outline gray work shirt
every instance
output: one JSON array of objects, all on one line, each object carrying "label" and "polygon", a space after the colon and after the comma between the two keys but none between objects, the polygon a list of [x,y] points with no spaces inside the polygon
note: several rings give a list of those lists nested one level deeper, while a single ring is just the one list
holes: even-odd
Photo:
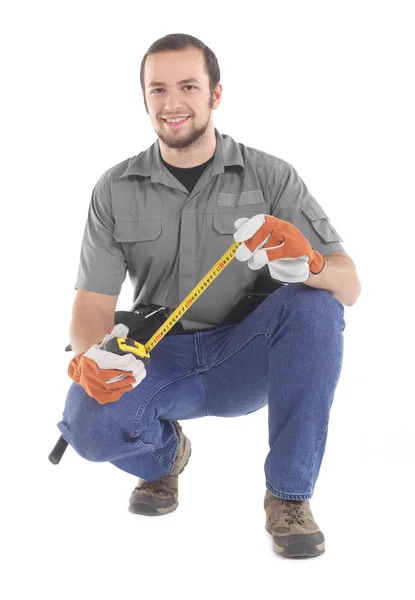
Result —
[{"label": "gray work shirt", "polygon": [[[340,238],[325,212],[310,193],[292,165],[277,157],[244,145],[215,129],[217,143],[214,157],[190,193],[162,163],[158,140],[145,151],[111,168],[100,177],[93,191],[83,237],[78,275],[74,288],[118,296],[128,270],[134,293],[133,301],[158,304],[174,310],[234,242],[234,222],[241,217],[249,218],[258,213],[273,215],[294,224],[308,240],[313,248],[326,256],[343,249]],[[246,264],[234,259],[203,293],[180,320],[185,330],[208,329],[221,325],[236,303],[253,289],[255,281],[259,275],[270,277],[268,267],[253,272]]]}]

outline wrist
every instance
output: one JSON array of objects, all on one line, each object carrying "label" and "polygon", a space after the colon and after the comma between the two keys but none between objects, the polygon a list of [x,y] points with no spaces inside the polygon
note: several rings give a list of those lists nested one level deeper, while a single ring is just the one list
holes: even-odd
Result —
[{"label": "wrist", "polygon": [[314,250],[313,253],[313,259],[310,261],[309,266],[310,272],[310,276],[313,275],[315,276],[320,274],[323,270],[325,266],[326,262],[324,256],[320,253],[319,252]]}]

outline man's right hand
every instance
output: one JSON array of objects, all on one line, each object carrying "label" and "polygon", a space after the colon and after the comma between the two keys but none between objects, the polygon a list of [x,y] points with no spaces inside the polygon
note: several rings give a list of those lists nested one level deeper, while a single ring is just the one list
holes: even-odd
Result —
[{"label": "man's right hand", "polygon": [[142,381],[146,375],[144,363],[133,354],[119,355],[102,349],[103,345],[112,339],[120,337],[128,337],[128,327],[120,323],[115,326],[104,338],[100,344],[95,344],[87,352],[78,354],[69,362],[68,373],[72,380],[82,386],[89,395],[94,398],[101,404],[117,401],[123,393],[132,389]]}]

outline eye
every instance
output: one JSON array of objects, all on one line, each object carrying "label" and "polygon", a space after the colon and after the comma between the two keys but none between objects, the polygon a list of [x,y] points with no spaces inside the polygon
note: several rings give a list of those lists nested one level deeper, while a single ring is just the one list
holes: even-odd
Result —
[{"label": "eye", "polygon": [[[149,93],[154,94],[158,95],[156,93],[163,90],[163,88],[155,88]],[[188,84],[183,87],[186,88],[196,89],[196,87],[192,85]]]}]

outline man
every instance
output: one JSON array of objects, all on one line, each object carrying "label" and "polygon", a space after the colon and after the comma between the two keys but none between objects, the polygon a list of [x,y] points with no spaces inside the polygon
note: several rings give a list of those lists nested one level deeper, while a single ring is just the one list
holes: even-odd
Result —
[{"label": "man", "polygon": [[[178,476],[188,463],[192,447],[177,421],[211,415],[231,417],[248,414],[268,404],[270,450],[265,462],[265,497],[266,529],[272,534],[274,550],[283,557],[316,556],[324,552],[324,536],[313,517],[309,506],[325,449],[329,413],[340,374],[343,354],[344,307],[353,305],[361,291],[353,261],[340,246],[341,239],[292,166],[281,159],[235,142],[231,137],[219,133],[213,126],[213,115],[223,95],[216,55],[195,37],[173,33],[153,43],[141,64],[141,82],[145,107],[158,139],[149,149],[107,170],[94,188],[83,240],[70,333],[71,347],[76,353],[68,368],[74,382],[69,391],[62,421],[58,425],[62,434],[81,456],[91,461],[107,461],[140,479],[130,498],[130,512],[160,516],[178,508]],[[241,242],[235,259],[203,293],[181,319],[182,332],[165,336],[151,352],[151,360],[146,366],[132,355],[118,356],[102,349],[104,342],[127,335],[128,329],[114,322],[115,305],[128,269],[134,289],[134,306],[151,304],[175,309],[235,240]],[[231,322],[235,305],[251,292],[260,278],[276,285],[266,299],[239,322]]]}]

